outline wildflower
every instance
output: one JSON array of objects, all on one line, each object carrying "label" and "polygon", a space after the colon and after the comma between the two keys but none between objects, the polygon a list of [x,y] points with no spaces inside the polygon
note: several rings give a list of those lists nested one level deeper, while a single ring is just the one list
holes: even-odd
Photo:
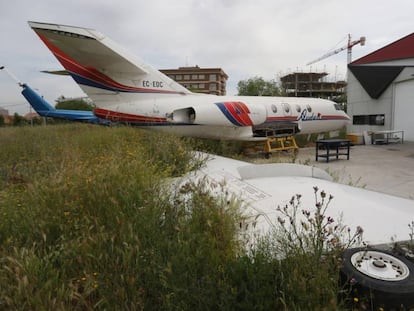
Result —
[{"label": "wildflower", "polygon": [[285,220],[278,216],[277,219],[278,221],[282,226],[285,222]]},{"label": "wildflower", "polygon": [[302,221],[301,223],[302,227],[306,230],[308,230],[308,225],[304,222]]},{"label": "wildflower", "polygon": [[357,236],[358,235],[362,235],[363,233],[363,228],[359,226],[357,226],[356,231]]},{"label": "wildflower", "polygon": [[316,186],[313,187],[315,194],[318,190],[318,187]]},{"label": "wildflower", "polygon": [[357,303],[359,302],[359,299],[356,297],[354,297],[353,300],[356,304]]},{"label": "wildflower", "polygon": [[323,199],[324,197],[325,199],[326,195],[325,191],[321,191],[321,192],[320,194]]},{"label": "wildflower", "polygon": [[68,217],[69,215],[70,217],[70,212],[68,211],[64,211],[64,216]]}]

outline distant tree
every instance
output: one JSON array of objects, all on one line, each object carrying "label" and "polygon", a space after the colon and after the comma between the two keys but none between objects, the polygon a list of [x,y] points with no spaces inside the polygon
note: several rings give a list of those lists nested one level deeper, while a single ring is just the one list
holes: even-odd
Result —
[{"label": "distant tree", "polygon": [[275,80],[270,80],[266,81],[261,77],[256,76],[247,80],[242,80],[238,82],[238,95],[251,96],[276,96],[280,95],[280,90]]},{"label": "distant tree", "polygon": [[15,126],[20,126],[27,125],[27,121],[24,117],[19,115],[18,113],[14,113],[12,125]]},{"label": "distant tree", "polygon": [[0,115],[0,127],[6,126],[5,125],[5,120],[3,115]]},{"label": "distant tree", "polygon": [[59,99],[58,103],[55,105],[56,109],[78,110],[92,111],[95,107],[91,104],[82,99],[65,100],[61,100],[65,98],[62,95]]}]

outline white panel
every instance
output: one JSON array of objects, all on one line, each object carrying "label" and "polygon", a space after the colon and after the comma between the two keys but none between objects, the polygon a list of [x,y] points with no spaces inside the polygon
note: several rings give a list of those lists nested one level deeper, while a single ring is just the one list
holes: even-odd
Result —
[{"label": "white panel", "polygon": [[414,113],[414,80],[409,80],[411,81],[406,81],[395,84],[395,97],[394,130],[404,130],[404,139],[408,141],[414,141],[414,123],[413,119]]}]

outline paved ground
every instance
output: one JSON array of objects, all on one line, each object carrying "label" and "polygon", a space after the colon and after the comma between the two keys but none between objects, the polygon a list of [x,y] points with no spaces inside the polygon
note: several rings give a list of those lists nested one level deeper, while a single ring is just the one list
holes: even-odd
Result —
[{"label": "paved ground", "polygon": [[[338,160],[331,159],[327,164],[323,158],[316,162],[315,159],[315,148],[313,147],[299,149],[295,162],[315,166],[323,169],[327,171],[333,176],[335,181],[372,190],[407,198],[414,200],[414,142],[404,142],[404,144],[374,145],[358,145],[351,147],[350,156],[350,161],[343,156]],[[292,151],[287,153],[273,154],[269,161],[281,162],[290,161],[293,157]]]}]

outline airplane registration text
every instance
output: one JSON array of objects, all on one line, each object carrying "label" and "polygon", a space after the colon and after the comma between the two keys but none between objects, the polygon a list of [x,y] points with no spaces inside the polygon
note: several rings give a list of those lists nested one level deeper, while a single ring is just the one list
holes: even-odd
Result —
[{"label": "airplane registration text", "polygon": [[155,81],[143,80],[142,82],[142,86],[145,87],[164,88],[163,87],[163,82],[161,81]]}]

